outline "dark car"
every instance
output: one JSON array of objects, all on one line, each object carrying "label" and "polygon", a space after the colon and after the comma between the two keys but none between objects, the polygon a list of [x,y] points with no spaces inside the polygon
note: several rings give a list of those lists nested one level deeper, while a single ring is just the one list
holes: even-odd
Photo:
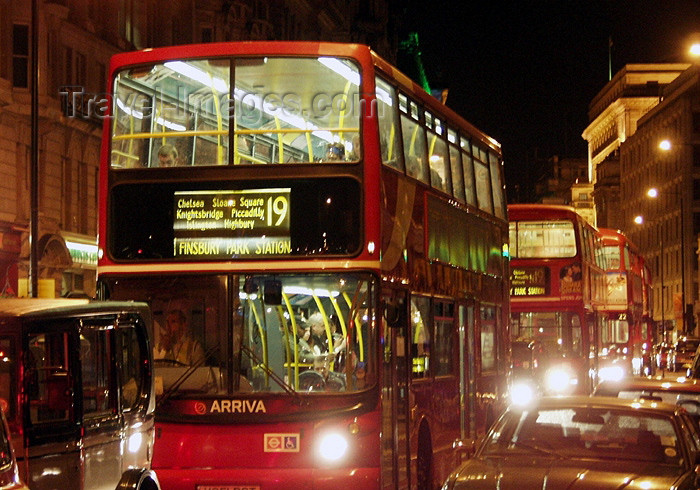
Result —
[{"label": "dark car", "polygon": [[668,377],[656,377],[652,378],[633,377],[615,381],[604,381],[598,384],[594,391],[595,396],[609,396],[627,399],[645,399],[677,404],[686,409],[696,420],[700,421],[700,379],[691,379],[683,377],[672,378]]},{"label": "dark car", "polygon": [[690,368],[693,362],[693,360],[700,344],[700,339],[696,338],[684,338],[677,341],[674,347],[674,353],[675,353],[672,365],[673,369],[678,372],[683,372]]},{"label": "dark car", "polygon": [[569,396],[540,398],[527,406],[512,405],[500,418],[479,446],[473,458],[462,463],[445,482],[443,489],[472,488],[480,489],[579,488],[604,489],[608,488],[689,489],[698,487],[698,474],[694,471],[700,460],[697,428],[685,410],[677,405],[648,400],[628,400],[606,397]]}]

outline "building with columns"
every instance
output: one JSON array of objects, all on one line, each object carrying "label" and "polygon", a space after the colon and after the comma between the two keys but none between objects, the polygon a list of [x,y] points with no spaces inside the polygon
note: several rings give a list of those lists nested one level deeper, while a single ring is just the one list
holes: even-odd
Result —
[{"label": "building with columns", "polygon": [[638,120],[659,102],[664,88],[690,65],[681,63],[664,63],[660,64],[627,64],[612,78],[594,98],[589,105],[589,124],[581,135],[588,144],[588,160],[590,189],[595,203],[595,220],[593,224],[601,227],[620,228],[619,215],[616,211],[619,205],[619,149],[622,143],[636,131]]},{"label": "building with columns", "polygon": [[[92,0],[44,0],[24,1],[0,0],[0,296],[37,293],[28,290],[30,261],[30,220],[34,210],[37,217],[37,243],[39,296],[95,295],[97,212],[97,185],[102,128],[101,121],[91,116],[88,107],[90,99],[106,91],[109,58],[117,52],[151,47],[198,42],[246,40],[322,40],[365,43],[391,62],[395,61],[398,42],[390,21],[389,2],[382,0],[359,1],[321,0],[219,0],[193,1],[124,0],[117,2],[100,2]],[[30,195],[34,159],[31,144],[34,136],[38,141],[38,209],[32,209]],[[38,132],[32,132],[32,82],[38,79]],[[34,33],[38,42],[37,71],[32,70],[32,42]],[[37,34],[31,30],[34,18],[38,23]]]}]

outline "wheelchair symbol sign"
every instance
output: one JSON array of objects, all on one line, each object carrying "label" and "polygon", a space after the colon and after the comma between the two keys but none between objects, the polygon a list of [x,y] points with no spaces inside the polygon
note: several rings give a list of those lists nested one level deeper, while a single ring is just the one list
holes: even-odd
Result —
[{"label": "wheelchair symbol sign", "polygon": [[264,452],[299,452],[300,448],[300,435],[296,433],[266,433],[264,436]]}]

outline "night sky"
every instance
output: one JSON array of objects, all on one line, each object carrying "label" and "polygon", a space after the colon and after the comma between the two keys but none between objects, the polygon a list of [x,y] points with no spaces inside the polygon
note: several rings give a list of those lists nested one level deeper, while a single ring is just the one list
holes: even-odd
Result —
[{"label": "night sky", "polygon": [[[400,30],[402,40],[410,30],[418,33],[423,63],[432,89],[448,87],[449,91],[447,105],[502,144],[509,192],[516,181],[526,186],[545,170],[534,165],[535,156],[545,159],[555,154],[565,157],[587,157],[587,146],[581,135],[588,124],[588,104],[608,81],[610,60],[613,75],[628,63],[669,62],[687,62],[683,43],[693,33],[700,32],[700,0],[572,1],[497,0],[452,2],[408,0],[400,3],[405,10]],[[411,57],[399,56],[399,67],[416,79]]]}]

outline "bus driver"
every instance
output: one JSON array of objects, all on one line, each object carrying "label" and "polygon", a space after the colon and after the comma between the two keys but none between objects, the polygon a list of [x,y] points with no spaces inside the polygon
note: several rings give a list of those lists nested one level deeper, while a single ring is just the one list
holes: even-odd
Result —
[{"label": "bus driver", "polygon": [[163,360],[174,361],[174,363],[185,365],[192,365],[201,361],[204,356],[204,352],[202,346],[192,335],[191,331],[188,327],[185,313],[179,309],[169,310],[166,319],[165,328],[161,328],[160,339],[154,349],[154,361]]}]

